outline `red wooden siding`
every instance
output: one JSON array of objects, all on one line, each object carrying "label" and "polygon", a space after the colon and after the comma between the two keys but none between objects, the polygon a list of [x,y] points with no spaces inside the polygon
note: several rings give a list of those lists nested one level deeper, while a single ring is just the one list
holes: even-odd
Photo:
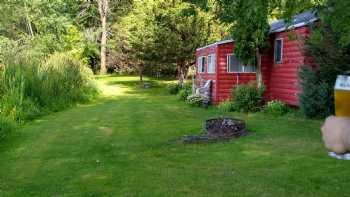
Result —
[{"label": "red wooden siding", "polygon": [[[271,36],[271,40],[273,44],[276,38],[283,38],[283,48],[282,63],[278,64],[274,63],[273,45],[272,46],[272,50],[265,56],[266,60],[264,60],[264,69],[267,69],[269,73],[268,82],[264,82],[267,86],[267,92],[268,100],[278,99],[283,101],[291,105],[298,106],[298,95],[300,91],[299,83],[298,78],[298,71],[300,66],[304,64],[307,58],[303,52],[304,44],[303,38],[307,37],[309,33],[308,27],[301,27],[292,31],[286,32],[277,33]],[[294,38],[297,34],[298,39]]]},{"label": "red wooden siding", "polygon": [[239,84],[243,84],[256,79],[256,74],[254,73],[228,73],[227,70],[227,55],[230,54],[234,53],[234,43],[230,43],[222,44],[218,46],[218,58],[217,75],[218,73],[217,80],[217,88],[218,92],[217,93],[218,97],[217,98],[217,102],[223,101],[229,99],[230,99],[232,89]]},{"label": "red wooden siding", "polygon": [[[300,90],[298,78],[298,71],[300,66],[307,63],[312,63],[312,59],[309,58],[303,53],[304,49],[304,38],[308,37],[310,33],[308,27],[304,26],[295,29],[291,31],[271,34],[267,41],[271,43],[271,47],[262,52],[261,61],[262,81],[266,88],[265,95],[264,94],[265,100],[281,100],[291,105],[298,106],[298,94]],[[212,99],[215,104],[230,98],[231,91],[236,85],[243,84],[256,80],[256,73],[227,73],[227,55],[234,53],[234,42],[225,42],[198,49],[196,53],[197,61],[199,56],[207,56],[214,53],[216,54],[216,72],[212,74],[204,73],[196,73],[197,79],[197,85],[205,83],[208,79],[213,80]],[[280,64],[275,64],[274,59],[274,42],[276,38],[283,38],[282,61]]]}]

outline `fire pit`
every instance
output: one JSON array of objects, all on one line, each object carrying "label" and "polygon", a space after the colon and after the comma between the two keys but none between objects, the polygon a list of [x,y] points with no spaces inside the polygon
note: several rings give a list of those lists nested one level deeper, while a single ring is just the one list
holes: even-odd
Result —
[{"label": "fire pit", "polygon": [[238,138],[242,136],[245,136],[249,134],[249,132],[245,130],[246,126],[244,121],[242,120],[230,118],[216,118],[214,119],[209,119],[205,121],[204,128],[204,132],[202,135],[190,136],[184,136],[181,140],[185,143],[195,143],[206,142],[224,140],[229,140],[233,138]]}]

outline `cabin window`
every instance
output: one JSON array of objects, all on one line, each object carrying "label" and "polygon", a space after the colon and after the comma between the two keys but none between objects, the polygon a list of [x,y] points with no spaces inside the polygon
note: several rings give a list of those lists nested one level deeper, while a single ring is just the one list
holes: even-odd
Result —
[{"label": "cabin window", "polygon": [[282,63],[283,49],[283,39],[277,39],[275,40],[274,55],[274,59],[276,64],[280,64]]},{"label": "cabin window", "polygon": [[230,73],[245,73],[256,72],[256,67],[251,65],[244,65],[237,57],[232,54],[228,54],[230,55],[227,55],[227,72]]},{"label": "cabin window", "polygon": [[198,73],[203,73],[205,72],[206,62],[206,57],[204,56],[200,56],[202,57],[199,57],[197,61],[198,65]]},{"label": "cabin window", "polygon": [[208,67],[207,72],[210,73],[215,73],[215,68],[216,66],[215,61],[216,63],[216,58],[215,54],[210,54],[212,55],[208,55]]}]

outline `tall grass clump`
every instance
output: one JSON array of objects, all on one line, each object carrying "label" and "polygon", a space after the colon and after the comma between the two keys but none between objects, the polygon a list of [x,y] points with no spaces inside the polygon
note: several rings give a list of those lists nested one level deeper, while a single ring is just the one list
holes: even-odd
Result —
[{"label": "tall grass clump", "polygon": [[16,124],[13,120],[6,118],[2,116],[0,116],[0,140],[1,140],[10,134],[15,129],[16,125]]},{"label": "tall grass clump", "polygon": [[62,53],[55,53],[42,60],[40,63],[27,61],[15,62],[9,62],[1,67],[0,84],[0,109],[1,115],[10,119],[20,122],[33,119],[38,116],[51,111],[57,111],[65,108],[79,102],[85,102],[97,95],[97,90],[93,84],[92,73],[85,65],[78,60],[68,54]]},{"label": "tall grass clump", "polygon": [[79,102],[84,102],[88,101],[95,96],[97,92],[92,79],[93,73],[87,66],[83,64],[78,60],[66,54],[62,53],[55,53],[48,58],[44,64],[39,68],[38,75],[41,82],[40,86],[40,94],[38,95],[39,99],[40,105],[44,106],[54,111],[59,110],[68,106],[71,104]]}]

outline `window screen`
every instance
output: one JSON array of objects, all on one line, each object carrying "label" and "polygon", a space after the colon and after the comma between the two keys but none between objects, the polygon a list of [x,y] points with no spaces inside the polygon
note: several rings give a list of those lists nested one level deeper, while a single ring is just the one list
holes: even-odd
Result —
[{"label": "window screen", "polygon": [[275,47],[274,51],[275,57],[274,55],[275,59],[275,63],[282,63],[282,58],[283,44],[283,40],[281,39],[276,39],[275,42]]},{"label": "window screen", "polygon": [[199,57],[197,61],[198,65],[198,72],[200,73],[204,73],[205,71],[206,62],[206,58],[203,56],[201,57]]},{"label": "window screen", "polygon": [[215,73],[215,68],[216,66],[215,62],[216,64],[216,58],[215,54],[212,54],[208,56],[208,67],[207,72],[210,73]]},{"label": "window screen", "polygon": [[231,54],[229,55],[228,56],[228,72],[242,72],[242,68],[240,67],[240,63],[238,59],[232,54]]},{"label": "window screen", "polygon": [[238,72],[256,72],[256,67],[251,65],[244,65],[243,62],[239,61],[233,54],[231,54],[227,56],[227,66],[228,66],[227,70],[229,73]]}]

